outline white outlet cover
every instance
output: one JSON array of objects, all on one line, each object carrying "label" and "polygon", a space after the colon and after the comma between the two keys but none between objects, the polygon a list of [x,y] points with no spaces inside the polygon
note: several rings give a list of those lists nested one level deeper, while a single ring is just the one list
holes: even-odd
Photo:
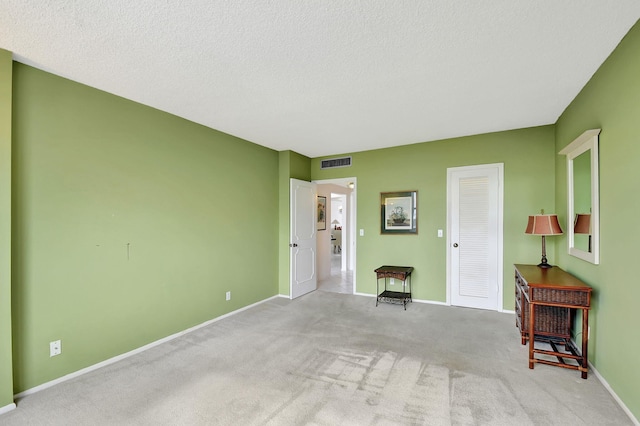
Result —
[{"label": "white outlet cover", "polygon": [[51,342],[50,343],[50,357],[52,357],[61,354],[61,341],[59,340]]}]

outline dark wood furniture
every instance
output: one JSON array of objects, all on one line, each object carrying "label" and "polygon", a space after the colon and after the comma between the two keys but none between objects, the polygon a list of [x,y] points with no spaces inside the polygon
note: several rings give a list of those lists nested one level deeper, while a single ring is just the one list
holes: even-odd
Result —
[{"label": "dark wood furniture", "polygon": [[[515,296],[516,324],[520,331],[522,345],[529,341],[529,368],[533,370],[535,362],[579,370],[583,379],[587,379],[588,363],[588,313],[592,288],[572,275],[557,267],[545,269],[538,266],[515,264]],[[581,347],[580,351],[571,339],[571,333],[574,315],[577,310],[582,312]],[[535,347],[535,341],[549,343],[550,349]]]},{"label": "dark wood furniture", "polygon": [[[391,266],[382,266],[374,270],[377,275],[377,295],[376,306],[378,306],[379,302],[394,303],[398,303],[403,304],[405,311],[407,303],[412,301],[411,294],[411,274],[414,268],[413,267]],[[387,289],[391,279],[401,281],[401,287],[402,291],[393,291]],[[380,279],[383,279],[384,285],[382,292],[380,290]]]}]

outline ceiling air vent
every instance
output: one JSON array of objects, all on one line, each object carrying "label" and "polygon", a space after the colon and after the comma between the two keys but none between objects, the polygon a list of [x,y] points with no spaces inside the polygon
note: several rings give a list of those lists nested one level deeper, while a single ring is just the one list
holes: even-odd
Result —
[{"label": "ceiling air vent", "polygon": [[321,169],[337,168],[342,167],[351,167],[352,157],[348,156],[350,157],[345,157],[322,160],[321,165]]}]

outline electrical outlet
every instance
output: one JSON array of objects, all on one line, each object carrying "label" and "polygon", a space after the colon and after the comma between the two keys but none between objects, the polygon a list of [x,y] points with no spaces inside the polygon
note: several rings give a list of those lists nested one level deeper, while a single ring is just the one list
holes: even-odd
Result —
[{"label": "electrical outlet", "polygon": [[443,231],[442,229],[438,229],[437,232],[437,234],[438,238],[442,238],[443,236]]},{"label": "electrical outlet", "polygon": [[61,354],[61,340],[56,340],[58,341],[54,341],[50,342],[50,357],[52,357]]},{"label": "electrical outlet", "polygon": [[394,278],[390,278],[390,285],[395,285],[395,280]]},{"label": "electrical outlet", "polygon": [[226,293],[226,301],[230,301],[231,299],[231,293],[232,292],[228,291]]}]

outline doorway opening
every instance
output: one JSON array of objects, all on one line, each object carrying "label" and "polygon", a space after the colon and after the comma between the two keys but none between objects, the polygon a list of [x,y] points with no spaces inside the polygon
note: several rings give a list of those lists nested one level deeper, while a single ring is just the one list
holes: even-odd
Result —
[{"label": "doorway opening", "polygon": [[326,221],[327,229],[318,231],[317,246],[317,255],[316,262],[318,273],[318,290],[349,294],[355,294],[355,269],[356,247],[355,241],[356,215],[356,178],[351,178],[316,181],[318,195],[327,197],[326,211],[328,216]]}]

